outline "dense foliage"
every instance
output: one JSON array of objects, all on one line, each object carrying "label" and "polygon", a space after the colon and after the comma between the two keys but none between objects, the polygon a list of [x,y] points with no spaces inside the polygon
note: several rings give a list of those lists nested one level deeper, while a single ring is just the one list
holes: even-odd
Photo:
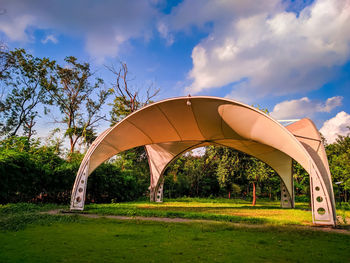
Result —
[{"label": "dense foliage", "polygon": [[333,178],[335,195],[337,199],[348,203],[349,198],[350,182],[350,135],[347,136],[339,136],[335,143],[326,146],[326,150],[330,166],[331,173]]},{"label": "dense foliage", "polygon": [[[188,153],[181,156],[165,171],[165,197],[170,198],[174,198],[183,196],[196,197],[219,197],[217,196],[232,198],[253,199],[254,203],[254,194],[258,197],[273,200],[279,199],[280,195],[280,179],[274,170],[264,163],[250,156],[236,150],[230,148],[214,146],[205,147],[205,153],[199,157]],[[304,197],[307,193],[307,189],[308,180],[301,180],[303,187],[297,192],[307,202],[309,197]],[[297,179],[304,176],[305,171],[300,167],[293,176]],[[293,166],[297,167],[296,162]]]},{"label": "dense foliage", "polygon": [[[206,148],[204,155],[183,154],[166,169],[165,178],[164,194],[166,198],[173,198],[185,196],[192,197],[235,197],[249,200],[253,198],[253,190],[255,186],[257,197],[278,200],[280,195],[280,179],[272,169],[258,160],[233,149],[211,146]],[[0,202],[4,203],[25,201],[36,202],[47,202],[68,203],[70,199],[70,192],[83,155],[76,153],[67,158],[62,158],[56,145],[41,145],[39,141],[30,140],[26,137],[11,137],[0,142]],[[87,194],[87,202],[116,202],[134,200],[142,198],[146,199],[148,194],[149,174],[147,158],[142,148],[136,148],[114,158],[96,169],[89,179]],[[337,142],[327,146],[332,174],[334,179],[334,188],[337,200],[346,202],[348,198],[349,182],[349,161],[349,151],[344,149],[348,148],[349,137],[339,137]],[[309,185],[308,176],[301,166],[295,163],[294,168],[295,187],[296,199],[302,201],[308,201],[309,191]]]},{"label": "dense foliage", "polygon": [[[0,192],[0,203],[19,202],[27,201],[34,202],[45,202],[68,203],[70,199],[70,192],[83,155],[77,153],[70,156],[69,161],[60,157],[55,146],[40,146],[38,141],[29,141],[27,137],[12,137],[1,142],[0,147],[0,179],[1,183]],[[120,159],[110,163],[106,163],[97,168],[89,179],[87,201],[96,202],[124,201],[133,200],[146,194],[148,182],[142,181],[145,176],[139,176],[136,170],[130,170],[129,167],[124,168],[119,165]]]}]

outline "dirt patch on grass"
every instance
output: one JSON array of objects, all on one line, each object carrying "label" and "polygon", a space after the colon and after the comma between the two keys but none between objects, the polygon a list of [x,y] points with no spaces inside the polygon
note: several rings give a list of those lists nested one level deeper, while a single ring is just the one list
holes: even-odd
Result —
[{"label": "dirt patch on grass", "polygon": [[[200,222],[211,223],[215,222],[219,224],[229,224],[237,227],[252,228],[257,228],[255,229],[262,228],[271,227],[271,225],[253,224],[238,223],[226,222],[222,222],[210,220],[200,220],[181,218],[174,218],[152,217],[148,217],[136,216],[132,217],[128,216],[106,215],[91,214],[74,212],[65,212],[56,208],[55,210],[52,210],[44,212],[40,212],[41,214],[60,215],[77,215],[89,218],[106,218],[120,220],[132,220],[151,221],[177,223],[195,222],[200,223]],[[280,227],[288,228],[293,227],[297,229],[306,230],[319,231],[331,233],[336,233],[350,235],[350,231],[349,227],[339,228],[335,228],[327,226],[319,226],[313,225],[309,226],[291,225],[289,226],[282,226]]]},{"label": "dirt patch on grass", "polygon": [[78,215],[83,216],[89,218],[106,218],[122,220],[135,220],[150,221],[171,222],[191,222],[196,220],[194,220],[181,218],[171,218],[151,217],[145,217],[137,216],[131,217],[127,216],[107,215],[90,214],[84,213],[79,213],[75,212],[71,213],[67,212],[62,212],[62,210],[53,210],[45,212],[40,212],[43,214],[58,215]]},{"label": "dirt patch on grass", "polygon": [[219,211],[213,210],[215,211],[207,211],[209,212],[213,212],[217,213],[230,215],[245,216],[263,216],[267,217],[284,215],[286,213],[284,213],[280,211],[250,211],[242,211],[238,210],[234,211]]}]

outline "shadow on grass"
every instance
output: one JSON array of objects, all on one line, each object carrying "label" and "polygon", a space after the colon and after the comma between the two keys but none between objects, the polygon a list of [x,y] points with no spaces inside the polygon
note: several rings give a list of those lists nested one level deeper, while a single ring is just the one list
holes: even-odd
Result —
[{"label": "shadow on grass", "polygon": [[[210,199],[169,199],[162,203],[138,202],[126,203],[104,204],[90,204],[85,207],[85,212],[92,214],[109,215],[155,217],[160,217],[196,219],[210,220],[254,224],[285,225],[303,225],[311,223],[311,217],[309,220],[304,218],[309,216],[302,213],[292,214],[286,211],[292,209],[282,209],[279,205],[278,201],[269,202],[265,200],[253,207],[248,201],[234,199],[234,200],[221,199],[214,202]],[[302,212],[311,211],[307,203],[297,203],[293,210]],[[280,213],[282,215],[277,218],[276,215]],[[269,214],[274,215],[269,218]],[[252,211],[247,213],[247,211]]]},{"label": "shadow on grass", "polygon": [[261,210],[265,210],[268,209],[268,210],[272,209],[276,210],[277,209],[281,209],[280,207],[272,206],[239,206],[235,207],[231,206],[217,206],[219,207],[213,206],[199,206],[201,207],[195,206],[141,206],[138,208],[156,209],[163,210],[167,209],[171,209],[194,210],[200,210],[211,209],[220,210],[235,209],[239,210],[240,209]]},{"label": "shadow on grass", "polygon": [[[207,220],[221,221],[237,223],[258,224],[282,224],[281,222],[271,219],[251,216],[229,215],[222,214],[218,213],[213,213],[203,212],[203,209],[198,208],[190,210],[187,206],[184,212],[184,208],[176,209],[152,209],[132,207],[105,206],[101,207],[94,207],[88,206],[85,211],[86,213],[104,215],[114,215],[134,217],[138,216],[147,217],[179,218],[181,218]],[[296,222],[292,222],[288,223],[284,222],[283,224],[297,224]],[[217,209],[214,207],[209,207],[212,209]],[[183,211],[177,211],[181,209]]]},{"label": "shadow on grass", "polygon": [[[107,208],[112,209],[126,209],[133,208],[138,209],[161,210],[181,210],[185,211],[192,210],[201,211],[210,209],[211,210],[215,209],[216,210],[229,210],[227,209],[236,210],[281,210],[290,209],[288,208],[282,208],[278,206],[270,205],[262,205],[254,206],[250,205],[234,206],[198,206],[194,205],[180,206],[175,206],[164,203],[157,204],[151,203],[135,204],[131,204],[106,204],[100,205],[96,204],[86,205],[87,209],[103,209]],[[306,205],[298,205],[294,208],[289,208],[292,209],[304,211],[311,211],[311,208]]]}]

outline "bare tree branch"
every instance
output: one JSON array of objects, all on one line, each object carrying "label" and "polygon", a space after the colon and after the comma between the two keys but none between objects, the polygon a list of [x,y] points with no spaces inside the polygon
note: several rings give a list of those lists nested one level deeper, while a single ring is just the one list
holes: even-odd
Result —
[{"label": "bare tree branch", "polygon": [[142,93],[145,93],[145,98],[141,100],[140,95],[141,93],[139,89],[132,89],[129,84],[130,80],[128,78],[129,71],[126,63],[120,61],[118,70],[115,65],[107,66],[106,67],[115,77],[115,82],[112,84],[114,96],[113,107],[111,113],[110,111],[112,125],[116,123],[129,114],[148,104],[152,102],[152,99],[156,97],[161,89],[155,89],[153,85],[151,85]]}]

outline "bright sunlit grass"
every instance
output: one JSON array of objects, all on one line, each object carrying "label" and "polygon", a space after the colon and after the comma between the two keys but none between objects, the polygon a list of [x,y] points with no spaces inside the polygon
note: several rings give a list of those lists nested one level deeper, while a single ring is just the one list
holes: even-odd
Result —
[{"label": "bright sunlit grass", "polygon": [[[169,217],[173,217],[214,220],[243,223],[258,224],[287,225],[293,224],[300,225],[312,225],[312,218],[311,209],[307,203],[296,203],[296,209],[281,209],[279,201],[267,201],[259,200],[256,206],[252,206],[248,201],[234,199],[230,200],[226,199],[199,199],[184,198],[173,200],[166,200],[162,203],[136,202],[108,204],[91,204],[86,206],[86,213],[93,213],[111,215],[142,216]],[[350,217],[350,211],[346,211],[346,217]],[[337,213],[344,213],[344,211],[340,211]]]}]

